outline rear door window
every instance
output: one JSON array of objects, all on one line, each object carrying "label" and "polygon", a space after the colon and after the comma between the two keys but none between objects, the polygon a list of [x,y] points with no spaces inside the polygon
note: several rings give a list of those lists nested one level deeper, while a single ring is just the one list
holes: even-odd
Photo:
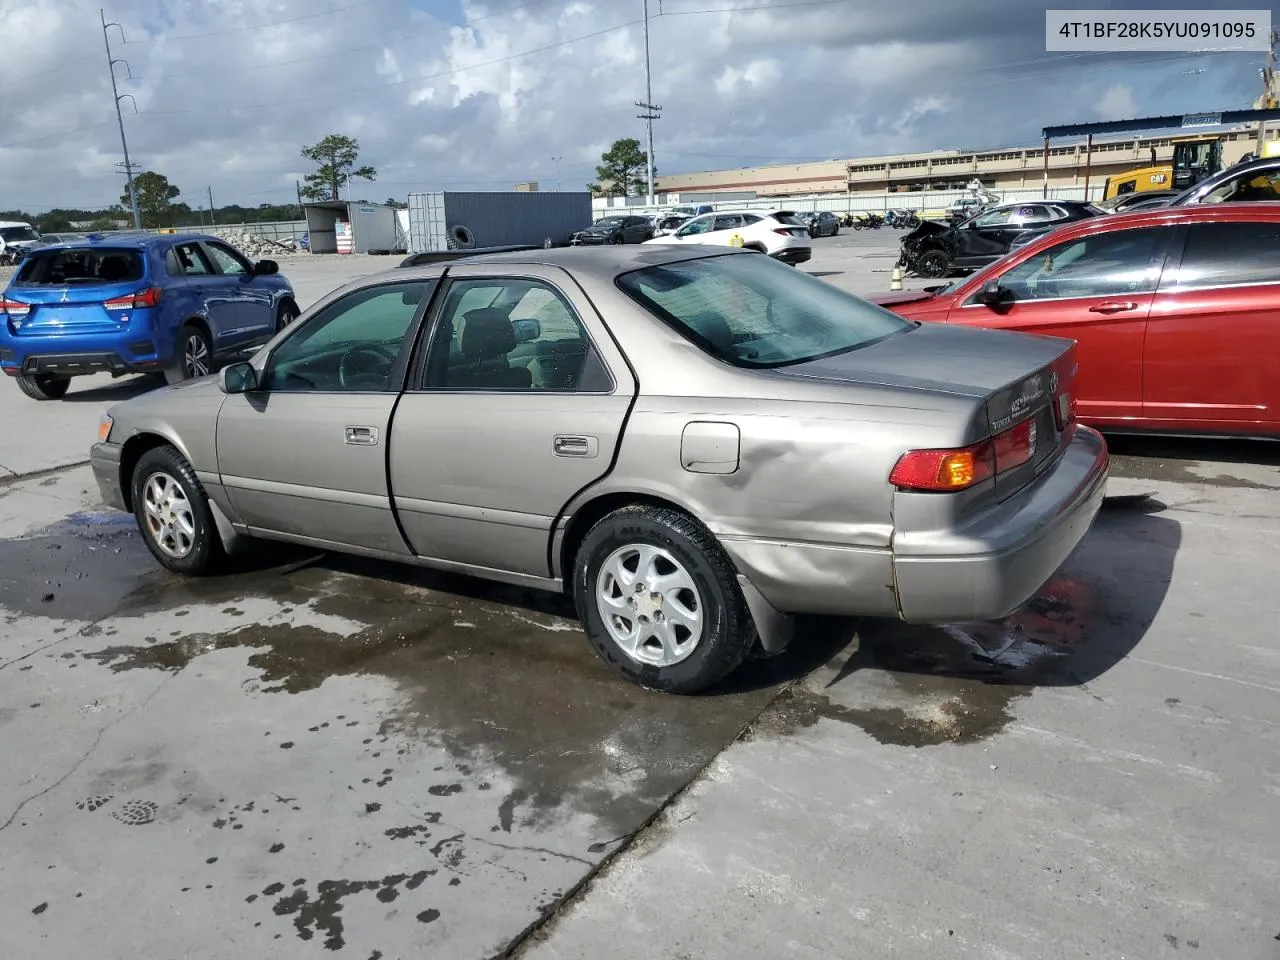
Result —
[{"label": "rear door window", "polygon": [[1280,222],[1219,222],[1215,223],[1196,223],[1189,225],[1182,261],[1174,276],[1161,286],[1182,289],[1197,287],[1230,286],[1280,282]]},{"label": "rear door window", "polygon": [[189,242],[175,245],[166,258],[170,273],[179,276],[202,276],[213,275],[215,271],[198,242]]},{"label": "rear door window", "polygon": [[76,247],[41,253],[34,253],[27,258],[14,280],[15,285],[28,287],[49,286],[89,285],[97,283],[124,283],[140,281],[144,275],[144,260],[139,250],[103,247]]}]

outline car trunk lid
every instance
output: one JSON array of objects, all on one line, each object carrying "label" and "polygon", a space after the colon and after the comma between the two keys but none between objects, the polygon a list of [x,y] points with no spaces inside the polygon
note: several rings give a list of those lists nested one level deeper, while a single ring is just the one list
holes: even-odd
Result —
[{"label": "car trunk lid", "polygon": [[911,330],[835,356],[779,368],[774,372],[789,377],[911,388],[972,398],[976,404],[964,443],[994,445],[993,454],[1003,459],[994,472],[996,497],[1002,499],[1034,480],[1064,445],[1075,415],[1076,346],[1074,340],[922,323]]}]

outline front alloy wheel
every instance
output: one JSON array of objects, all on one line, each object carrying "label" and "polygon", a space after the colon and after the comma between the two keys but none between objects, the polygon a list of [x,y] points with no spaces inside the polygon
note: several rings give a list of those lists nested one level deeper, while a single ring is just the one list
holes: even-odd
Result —
[{"label": "front alloy wheel", "polygon": [[195,523],[191,504],[182,488],[176,479],[164,471],[157,471],[146,478],[143,487],[143,514],[148,536],[165,555],[175,560],[181,560],[190,555],[195,543]]},{"label": "front alloy wheel", "polygon": [[133,511],[144,540],[152,554],[164,567],[179,573],[198,576],[215,571],[226,555],[205,492],[189,462],[172,446],[161,446],[147,451],[140,457],[130,478]]}]

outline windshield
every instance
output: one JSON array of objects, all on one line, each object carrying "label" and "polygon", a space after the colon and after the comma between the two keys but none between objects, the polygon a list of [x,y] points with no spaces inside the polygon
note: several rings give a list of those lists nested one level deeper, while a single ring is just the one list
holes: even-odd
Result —
[{"label": "windshield", "polygon": [[598,219],[592,226],[612,226],[620,224],[624,218],[621,217],[614,216]]},{"label": "windshield", "polygon": [[140,281],[144,273],[144,262],[138,250],[97,247],[80,247],[59,249],[29,254],[14,281],[15,286],[65,286],[76,284],[130,283]]},{"label": "windshield", "polygon": [[913,327],[912,323],[821,280],[765,256],[742,254],[712,257],[651,267],[621,275],[616,281],[621,290],[710,355],[739,367],[768,368],[814,360],[853,350]]},{"label": "windshield", "polygon": [[31,226],[20,226],[16,227],[6,227],[0,228],[0,238],[7,242],[16,242],[33,241],[39,239],[39,235]]}]

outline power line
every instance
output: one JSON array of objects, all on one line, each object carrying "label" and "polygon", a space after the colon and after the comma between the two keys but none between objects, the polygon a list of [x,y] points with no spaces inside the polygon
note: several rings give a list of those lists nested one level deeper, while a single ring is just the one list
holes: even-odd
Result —
[{"label": "power line", "polygon": [[261,24],[257,24],[223,30],[176,36],[162,35],[125,43],[133,45],[160,42],[170,42],[230,35],[244,32],[265,30],[269,28],[332,15],[350,10],[387,2],[389,0],[358,0],[358,2],[343,5],[325,10]]},{"label": "power line", "polygon": [[[122,112],[120,105],[123,98],[133,100],[132,94],[119,95],[114,67],[119,63],[124,63],[128,71],[128,62],[122,59],[113,58],[109,37],[109,27],[116,26],[124,39],[124,32],[119,23],[105,21],[105,12],[100,9],[100,15],[111,83],[113,98],[119,129],[124,160],[122,165],[127,179],[127,191],[130,201],[135,228],[141,230],[141,220],[133,174],[134,166],[130,160]],[[138,108],[134,99],[135,114]]]}]

